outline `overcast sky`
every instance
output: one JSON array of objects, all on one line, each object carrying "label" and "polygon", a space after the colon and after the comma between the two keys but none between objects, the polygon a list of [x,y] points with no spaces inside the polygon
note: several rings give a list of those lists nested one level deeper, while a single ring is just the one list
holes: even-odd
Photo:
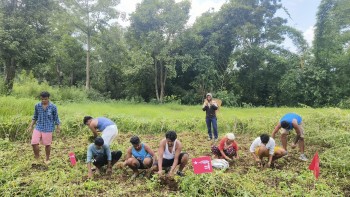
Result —
[{"label": "overcast sky", "polygon": [[[311,45],[314,35],[314,28],[316,16],[317,8],[321,1],[322,0],[282,0],[283,7],[286,7],[292,19],[288,18],[288,24],[299,30],[303,32],[305,38]],[[227,0],[191,0],[192,4],[190,14],[189,24],[193,24],[196,18],[196,17],[200,16],[203,12],[207,11],[212,8],[217,12],[226,1]],[[116,9],[127,14],[134,12],[136,8],[136,4],[141,2],[141,0],[121,0],[121,2]],[[282,11],[278,11],[277,15],[287,18],[287,15]],[[120,21],[120,25],[126,26],[130,23],[127,21]],[[292,44],[286,42],[287,47]],[[176,0],[177,2],[182,0]],[[289,47],[293,48],[292,46]]]}]

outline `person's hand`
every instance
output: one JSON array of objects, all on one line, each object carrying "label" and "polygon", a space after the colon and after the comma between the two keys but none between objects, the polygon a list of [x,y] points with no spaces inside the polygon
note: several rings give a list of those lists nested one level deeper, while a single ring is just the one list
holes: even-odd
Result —
[{"label": "person's hand", "polygon": [[293,149],[295,149],[297,145],[293,143],[291,145],[292,150]]},{"label": "person's hand", "polygon": [[106,171],[107,174],[112,174],[112,167],[108,167]]},{"label": "person's hand", "polygon": [[33,126],[31,125],[27,128],[27,132],[33,132]]},{"label": "person's hand", "polygon": [[156,173],[160,176],[163,174],[162,170],[160,170]]},{"label": "person's hand", "polygon": [[228,157],[225,158],[225,159],[230,162],[231,162],[233,161],[234,160]]},{"label": "person's hand", "polygon": [[60,131],[60,127],[57,127],[56,129],[57,135],[59,135],[61,130]]},{"label": "person's hand", "polygon": [[170,170],[168,173],[169,178],[170,177],[174,176],[174,174],[173,170]]},{"label": "person's hand", "polygon": [[237,156],[234,158],[238,159],[241,157]]},{"label": "person's hand", "polygon": [[92,178],[93,176],[93,175],[92,171],[89,171],[88,174],[88,178]]},{"label": "person's hand", "polygon": [[270,168],[271,164],[271,162],[268,162],[267,165],[268,168]]}]

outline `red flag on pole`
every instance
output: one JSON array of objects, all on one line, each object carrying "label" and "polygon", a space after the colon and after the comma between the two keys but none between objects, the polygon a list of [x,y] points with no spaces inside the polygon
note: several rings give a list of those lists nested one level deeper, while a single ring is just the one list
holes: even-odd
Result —
[{"label": "red flag on pole", "polygon": [[211,163],[211,158],[208,156],[203,156],[205,157],[193,158],[192,160],[192,164],[194,171],[195,174],[208,173],[212,172],[213,171]]},{"label": "red flag on pole", "polygon": [[320,160],[319,159],[318,153],[316,152],[314,156],[310,165],[309,164],[309,169],[312,170],[313,170],[314,175],[316,179],[318,179],[320,170],[319,165]]}]

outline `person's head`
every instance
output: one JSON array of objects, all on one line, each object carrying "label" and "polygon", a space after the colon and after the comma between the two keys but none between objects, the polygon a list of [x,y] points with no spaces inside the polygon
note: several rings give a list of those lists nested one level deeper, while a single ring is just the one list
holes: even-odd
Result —
[{"label": "person's head", "polygon": [[234,142],[235,138],[235,135],[232,133],[227,133],[226,136],[227,139],[229,143],[230,143]]},{"label": "person's head", "polygon": [[47,104],[49,103],[49,99],[50,95],[49,92],[45,91],[44,91],[40,93],[40,97],[42,104],[46,105]]},{"label": "person's head", "polygon": [[101,149],[102,145],[103,147],[104,141],[102,137],[96,137],[94,141],[94,143],[97,149]]},{"label": "person's head", "polygon": [[206,95],[206,99],[209,101],[212,100],[212,94],[211,93],[207,93]]},{"label": "person's head", "polygon": [[141,145],[140,140],[138,136],[133,136],[132,138],[131,136],[130,142],[135,149],[137,150],[141,149]]},{"label": "person's head", "polygon": [[85,116],[83,119],[83,124],[85,125],[89,125],[91,121],[93,118],[90,116]]},{"label": "person's head", "polygon": [[260,137],[260,138],[262,142],[262,143],[266,145],[269,141],[269,137],[270,138],[268,134],[262,134]]},{"label": "person's head", "polygon": [[167,141],[168,146],[173,146],[173,144],[177,137],[177,135],[175,131],[168,131],[165,136]]},{"label": "person's head", "polygon": [[281,127],[285,129],[290,129],[289,126],[290,128],[290,124],[286,121],[282,121],[281,123]]}]

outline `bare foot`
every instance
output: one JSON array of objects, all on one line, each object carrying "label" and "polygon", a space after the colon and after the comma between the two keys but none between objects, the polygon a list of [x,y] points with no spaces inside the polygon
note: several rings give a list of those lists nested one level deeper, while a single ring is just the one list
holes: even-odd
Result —
[{"label": "bare foot", "polygon": [[294,149],[298,146],[296,144],[292,144],[291,147],[293,149]]}]

